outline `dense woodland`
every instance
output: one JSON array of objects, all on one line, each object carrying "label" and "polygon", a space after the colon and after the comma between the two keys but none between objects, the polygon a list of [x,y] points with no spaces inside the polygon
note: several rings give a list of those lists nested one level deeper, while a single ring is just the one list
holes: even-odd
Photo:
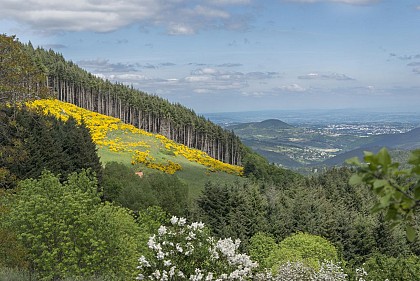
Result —
[{"label": "dense woodland", "polygon": [[[0,279],[11,280],[133,280],[148,273],[151,267],[137,268],[139,261],[153,261],[154,251],[171,243],[153,246],[154,241],[177,231],[177,227],[188,227],[189,231],[179,231],[180,235],[194,233],[189,239],[197,242],[196,247],[223,238],[241,239],[241,244],[235,247],[261,265],[257,268],[251,263],[255,276],[242,279],[222,279],[232,280],[420,280],[420,238],[409,243],[403,226],[393,225],[386,210],[371,211],[377,200],[376,194],[363,183],[349,184],[350,180],[355,171],[349,167],[333,168],[319,175],[306,177],[271,165],[262,157],[242,146],[236,136],[205,120],[185,108],[121,85],[115,85],[94,77],[71,63],[65,62],[61,54],[14,43],[15,39],[0,35],[0,91],[2,104],[0,111]],[[176,176],[155,172],[141,178],[134,174],[133,168],[112,161],[101,166],[93,140],[83,123],[78,125],[73,118],[65,122],[46,115],[41,115],[11,101],[22,101],[48,95],[44,85],[49,85],[60,98],[100,112],[107,113],[154,132],[159,132],[191,146],[197,146],[226,161],[243,164],[245,179],[221,185],[209,182],[197,198],[190,198],[185,184]],[[208,265],[214,271],[231,271],[229,260],[214,263],[207,248],[188,256],[174,257],[171,261],[192,274],[198,274],[196,268]],[[324,258],[340,266],[334,277],[319,274],[311,279],[308,274],[324,270],[319,264]],[[30,79],[20,83],[18,71],[10,72],[14,65],[6,66],[11,53],[20,64]],[[419,204],[414,202],[411,224],[418,229],[420,222],[418,214]],[[267,277],[264,267],[270,270],[278,277]],[[156,259],[154,265],[168,266],[162,260]],[[185,217],[188,222],[204,222],[190,225],[177,217]],[[356,269],[363,268],[369,275],[361,275]],[[177,275],[169,280],[188,280]],[[38,77],[40,67],[47,75]],[[172,236],[175,244],[184,241]],[[144,280],[168,280],[162,278]]]}]

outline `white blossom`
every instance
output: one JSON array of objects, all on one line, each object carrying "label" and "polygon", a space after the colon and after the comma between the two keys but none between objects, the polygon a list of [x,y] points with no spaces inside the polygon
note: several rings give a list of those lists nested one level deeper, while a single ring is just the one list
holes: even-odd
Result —
[{"label": "white blossom", "polygon": [[139,261],[141,265],[140,267],[150,267],[150,264],[149,263],[144,256],[141,256],[138,261]]},{"label": "white blossom", "polygon": [[186,219],[184,218],[179,218],[178,225],[182,227],[183,226],[186,224]]},{"label": "white blossom", "polygon": [[167,233],[167,231],[166,227],[162,225],[162,226],[159,227],[158,232],[159,236],[162,236]]},{"label": "white blossom", "polygon": [[178,221],[178,218],[176,216],[172,216],[172,219],[171,217],[170,221],[172,225],[176,225]]},{"label": "white blossom", "polygon": [[176,245],[176,250],[180,253],[184,252],[183,251],[183,250],[182,246],[178,243]]}]

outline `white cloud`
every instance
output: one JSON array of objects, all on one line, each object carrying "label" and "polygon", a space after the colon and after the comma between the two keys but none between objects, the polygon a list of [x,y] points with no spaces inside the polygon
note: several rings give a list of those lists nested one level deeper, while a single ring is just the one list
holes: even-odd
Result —
[{"label": "white cloud", "polygon": [[336,73],[309,73],[304,75],[298,76],[298,79],[305,79],[312,80],[310,79],[329,80],[334,80],[341,81],[356,80],[344,74]]},{"label": "white cloud", "polygon": [[0,0],[0,18],[27,24],[33,29],[52,32],[67,31],[86,31],[107,32],[116,30],[122,27],[134,24],[139,24],[143,26],[164,26],[170,34],[178,35],[192,34],[203,28],[213,27],[218,28],[240,28],[247,24],[243,19],[243,15],[237,14],[232,10],[232,6],[247,6],[250,1],[242,0],[210,0],[206,1],[188,0],[175,0],[171,1],[157,0],[121,0],[117,1],[105,0],[74,0],[70,1],[30,0],[23,2],[12,0]]},{"label": "white cloud", "polygon": [[211,4],[220,5],[243,5],[248,4],[252,1],[250,0],[208,0],[207,2]]},{"label": "white cloud", "polygon": [[209,89],[208,89],[197,88],[192,91],[199,94],[207,94],[211,92]]},{"label": "white cloud", "polygon": [[202,82],[214,80],[210,77],[206,76],[187,76],[189,77],[185,77],[184,80],[188,82]]},{"label": "white cloud", "polygon": [[207,77],[211,77],[212,80],[229,80],[233,81],[234,80],[238,81],[257,80],[261,80],[277,78],[280,75],[276,72],[251,72],[245,73],[241,72],[229,71],[220,70],[215,68],[207,67],[194,70],[190,73],[194,76]]},{"label": "white cloud", "polygon": [[78,64],[82,67],[94,72],[106,72],[111,73],[120,72],[131,72],[136,71],[137,67],[139,67],[139,65],[132,64],[114,63],[110,63],[108,59],[98,59],[100,58],[93,60],[83,60],[78,62]]},{"label": "white cloud", "polygon": [[192,71],[192,74],[199,75],[215,75],[220,74],[220,71],[216,69],[212,68],[208,68],[210,67],[206,68],[203,68],[195,70]]},{"label": "white cloud", "polygon": [[284,1],[290,2],[309,3],[327,2],[340,3],[352,5],[363,5],[378,2],[382,0],[286,0]]},{"label": "white cloud", "polygon": [[216,9],[200,5],[198,6],[197,6],[191,11],[193,16],[195,14],[197,15],[206,17],[211,18],[217,18],[226,19],[230,17],[230,14],[224,10]]},{"label": "white cloud", "polygon": [[190,35],[195,33],[195,31],[193,27],[183,24],[173,23],[168,26],[168,33],[172,35]]},{"label": "white cloud", "polygon": [[278,87],[278,90],[290,92],[303,92],[307,90],[307,89],[297,84],[292,84],[290,85],[289,85]]},{"label": "white cloud", "polygon": [[[246,91],[255,91],[254,86],[258,84],[259,90],[266,81],[275,79],[279,76],[277,72],[244,72],[232,71],[232,67],[228,67],[229,71],[223,68],[206,66],[192,70],[188,75],[180,74],[174,77],[172,70],[167,72],[170,76],[165,77],[165,72],[157,72],[153,69],[139,70],[131,71],[131,65],[127,65],[120,63],[110,63],[106,60],[99,60],[85,61],[85,65],[89,65],[90,67],[99,70],[94,72],[99,77],[112,81],[116,81],[135,86],[144,91],[154,93],[158,92],[163,93],[189,93],[204,94],[217,93],[222,94]],[[108,70],[113,68],[116,70],[112,72]],[[143,67],[135,63],[134,66]],[[126,68],[126,72],[120,71]],[[296,86],[293,90],[299,90]],[[252,96],[256,96],[255,92]]]},{"label": "white cloud", "polygon": [[108,76],[107,75],[108,79],[115,81],[119,81],[128,83],[132,82],[136,82],[146,80],[150,80],[145,75],[139,74],[134,74],[126,73],[124,74],[112,74]]},{"label": "white cloud", "polygon": [[267,93],[261,92],[242,92],[241,94],[244,96],[248,97],[252,97],[261,98],[267,96]]}]

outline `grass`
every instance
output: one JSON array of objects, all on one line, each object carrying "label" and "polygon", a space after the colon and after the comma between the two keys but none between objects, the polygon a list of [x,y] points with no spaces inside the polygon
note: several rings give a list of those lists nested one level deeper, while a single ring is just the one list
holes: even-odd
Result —
[{"label": "grass", "polygon": [[[195,199],[200,195],[206,183],[210,181],[214,183],[221,184],[238,181],[245,181],[242,177],[218,171],[214,172],[209,171],[207,167],[198,163],[191,161],[180,155],[176,156],[172,151],[167,150],[161,142],[153,136],[142,135],[134,134],[128,131],[115,130],[108,133],[106,138],[109,140],[119,139],[122,143],[131,143],[142,142],[143,145],[131,147],[134,150],[144,151],[149,150],[149,154],[154,158],[156,163],[166,163],[168,160],[182,165],[182,170],[176,172],[175,175],[188,186],[190,199]],[[148,168],[143,164],[138,164],[132,165],[131,163],[134,152],[122,151],[114,152],[107,146],[98,147],[98,154],[103,165],[109,162],[116,162],[124,164],[128,166],[134,166],[135,171],[143,171],[143,173],[164,173],[162,172]]]}]

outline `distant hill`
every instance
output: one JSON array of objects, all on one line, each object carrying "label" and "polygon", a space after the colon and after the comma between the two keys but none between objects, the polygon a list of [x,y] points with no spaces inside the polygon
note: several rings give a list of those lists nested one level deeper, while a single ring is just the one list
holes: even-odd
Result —
[{"label": "distant hill", "polygon": [[293,126],[282,121],[277,119],[270,119],[259,122],[255,122],[243,123],[235,125],[231,125],[227,127],[228,129],[233,130],[255,129],[257,129],[276,130],[293,128]]},{"label": "distant hill", "polygon": [[330,166],[339,165],[343,164],[345,160],[354,157],[359,157],[361,160],[364,151],[370,151],[376,153],[383,147],[393,150],[412,150],[420,148],[420,127],[412,130],[405,133],[397,134],[393,134],[381,135],[372,137],[372,141],[368,144],[362,146],[356,149],[343,153],[331,158],[324,161],[323,164]]},{"label": "distant hill", "polygon": [[405,133],[399,134],[383,135],[379,136],[377,140],[372,143],[373,145],[378,146],[384,146],[392,148],[396,148],[406,150],[412,150],[420,147],[420,128],[416,128],[412,130]]}]

